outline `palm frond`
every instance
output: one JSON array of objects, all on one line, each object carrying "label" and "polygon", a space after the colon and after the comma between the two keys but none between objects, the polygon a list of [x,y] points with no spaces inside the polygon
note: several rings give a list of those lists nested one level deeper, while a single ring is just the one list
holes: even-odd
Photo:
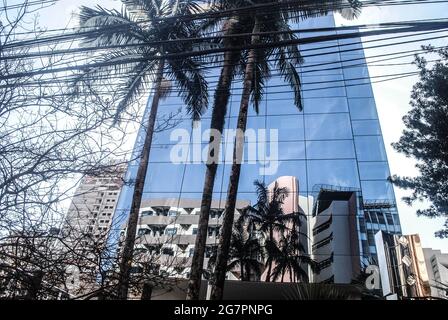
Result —
[{"label": "palm frond", "polygon": [[134,21],[129,17],[126,11],[120,12],[116,10],[109,10],[98,6],[95,8],[90,8],[82,5],[79,15],[79,23],[82,28],[91,31],[83,33],[82,40],[84,44],[93,44],[99,46],[104,46],[112,44],[120,44],[141,43],[146,40],[145,31]]},{"label": "palm frond", "polygon": [[192,115],[192,120],[199,120],[206,109],[208,105],[208,85],[199,67],[199,64],[190,58],[187,58],[182,60],[176,59],[169,60],[170,72],[173,80],[177,83],[180,88],[180,94],[186,105],[188,113]]},{"label": "palm frond", "polygon": [[288,61],[282,53],[283,58],[280,59],[276,62],[279,68],[280,73],[283,78],[290,86],[294,94],[294,104],[301,112],[303,109],[302,97],[301,90],[301,81],[300,76],[292,62]]},{"label": "palm frond", "polygon": [[348,20],[352,20],[360,16],[362,4],[361,1],[355,0],[346,0],[347,7],[342,9],[339,9],[338,11],[344,19]]},{"label": "palm frond", "polygon": [[156,67],[159,62],[153,62],[152,63],[142,62],[136,65],[132,71],[131,75],[127,79],[123,84],[120,89],[123,91],[123,95],[118,105],[114,118],[114,124],[119,123],[123,112],[125,111],[127,107],[136,101],[141,94],[141,92],[145,87],[149,81],[151,74],[155,72]]}]

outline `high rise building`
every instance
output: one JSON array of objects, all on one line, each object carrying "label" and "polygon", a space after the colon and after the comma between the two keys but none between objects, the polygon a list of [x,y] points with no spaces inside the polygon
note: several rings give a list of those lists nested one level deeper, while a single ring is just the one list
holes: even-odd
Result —
[{"label": "high rise building", "polygon": [[64,244],[60,243],[61,250],[65,250],[67,245],[75,254],[75,258],[72,262],[68,261],[67,268],[72,268],[69,272],[77,274],[75,282],[71,286],[71,292],[77,294],[92,291],[95,287],[99,269],[100,256],[106,247],[107,242],[107,238],[111,228],[113,217],[117,202],[123,182],[123,177],[125,170],[125,166],[121,164],[113,165],[111,171],[97,176],[92,175],[83,177],[73,197],[62,226],[61,235],[64,240]]},{"label": "high rise building", "polygon": [[[350,229],[356,236],[349,241],[357,241],[356,248],[343,254],[358,260],[359,265],[367,265],[377,260],[377,252],[374,235],[381,230],[400,235],[401,229],[392,185],[388,180],[390,173],[381,130],[361,40],[356,38],[306,44],[299,46],[305,62],[301,67],[303,110],[299,111],[294,105],[290,87],[272,69],[272,77],[266,84],[262,102],[257,113],[250,107],[247,126],[248,132],[237,198],[254,204],[257,200],[253,180],[261,180],[268,184],[283,176],[293,176],[297,181],[299,198],[305,199],[301,208],[310,219],[315,215],[316,224],[324,223],[319,216],[320,210],[312,211],[316,201],[326,195],[328,190],[356,192],[356,205],[342,211],[341,200],[351,204],[350,197],[342,200],[335,199],[326,212],[333,212],[333,217],[341,210],[346,217],[350,216]],[[177,121],[175,129],[155,132],[143,197],[144,201],[158,201],[162,199],[201,199],[206,166],[194,155],[207,149],[208,134],[204,132],[210,125],[211,107],[203,116],[199,125],[193,126],[189,117],[185,113],[170,121]],[[226,200],[231,164],[232,144],[234,140],[224,138],[221,147],[222,160],[219,165],[214,187],[213,199],[222,207]],[[328,16],[304,20],[298,27],[305,31],[298,34],[302,38],[319,35],[334,35],[334,16]],[[226,116],[225,130],[235,129],[239,108],[242,82],[236,79],[233,83],[231,96]],[[114,225],[125,223],[130,207],[133,189],[130,182],[123,187],[115,215]],[[158,118],[162,118],[184,107],[175,90],[160,104]],[[213,97],[219,68],[211,69],[208,76],[210,96]],[[125,181],[133,182],[139,164],[135,161],[129,165]],[[138,158],[144,136],[144,127],[137,137],[133,157]],[[186,146],[182,161],[173,161],[173,156],[178,156],[179,146]],[[116,229],[110,242],[117,241],[121,229]],[[192,140],[182,138],[181,132],[188,132]],[[341,253],[334,251],[334,258]]]},{"label": "high rise building", "polygon": [[[124,166],[119,166],[117,171],[110,174],[106,174],[98,176],[87,176],[83,178],[74,195],[72,201],[65,218],[65,222],[63,227],[64,231],[75,235],[80,234],[90,235],[92,240],[102,238],[108,233],[122,185],[122,177],[125,170]],[[83,241],[88,241],[88,237]]]}]

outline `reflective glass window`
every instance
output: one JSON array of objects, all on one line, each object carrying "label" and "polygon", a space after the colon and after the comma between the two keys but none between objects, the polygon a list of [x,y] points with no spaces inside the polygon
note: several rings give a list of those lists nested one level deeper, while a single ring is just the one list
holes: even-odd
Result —
[{"label": "reflective glass window", "polygon": [[394,196],[392,186],[390,182],[386,181],[361,181],[362,190],[363,194],[363,198],[366,200],[387,200],[394,201]]},{"label": "reflective glass window", "polygon": [[361,181],[362,180],[383,179],[387,179],[390,175],[388,166],[386,162],[359,162],[359,168]]},{"label": "reflective glass window", "polygon": [[337,140],[333,141],[307,141],[307,159],[327,159],[350,158],[355,158],[355,153],[354,149],[353,140]]},{"label": "reflective glass window", "polygon": [[381,133],[379,122],[378,120],[354,120],[352,122],[354,135],[380,135]]},{"label": "reflective glass window", "polygon": [[348,112],[348,105],[346,97],[333,97],[329,98],[316,98],[304,99],[304,114],[311,113],[319,113],[342,112]]},{"label": "reflective glass window", "polygon": [[315,185],[324,184],[336,186],[359,188],[359,180],[357,170],[356,161],[352,160],[311,160],[307,162],[309,177],[308,176],[309,183],[309,189],[312,189]]},{"label": "reflective glass window", "polygon": [[278,135],[279,141],[303,140],[304,138],[303,119],[303,115],[292,115],[288,116],[272,116],[268,117],[267,122],[267,128],[272,129],[278,129]]},{"label": "reflective glass window", "polygon": [[373,97],[373,92],[370,83],[369,84],[365,84],[355,85],[347,84],[346,89],[347,97],[351,98],[362,97]]},{"label": "reflective glass window", "polygon": [[382,138],[381,136],[355,136],[355,143],[357,155],[359,161],[381,161],[386,160],[386,154]]},{"label": "reflective glass window", "polygon": [[333,97],[334,96],[344,96],[345,94],[344,83],[342,75],[323,75],[321,76],[309,76],[302,80],[303,96],[305,98]]},{"label": "reflective glass window", "polygon": [[303,141],[295,141],[293,142],[279,142],[278,147],[278,156],[279,160],[298,160],[305,159],[305,142]]},{"label": "reflective glass window", "polygon": [[320,114],[318,115],[305,115],[306,125],[306,139],[309,140],[332,139],[351,139],[352,135],[351,130],[350,120],[348,114]]},{"label": "reflective glass window", "polygon": [[359,60],[354,62],[347,63],[343,63],[344,67],[343,71],[345,80],[348,85],[364,83],[365,84],[370,83],[368,69],[364,66],[355,66],[353,65],[359,64]]},{"label": "reflective glass window", "polygon": [[264,178],[267,183],[270,183],[279,177],[284,176],[293,176],[297,179],[299,186],[299,192],[303,192],[307,191],[307,183],[306,162],[303,160],[297,160],[292,161],[280,161],[278,164],[277,172],[271,175],[267,175],[264,177],[259,177],[262,179]]},{"label": "reflective glass window", "polygon": [[348,101],[351,117],[352,120],[367,119],[377,119],[378,117],[377,118],[376,106],[374,100],[370,98],[359,98],[355,99],[348,99]]},{"label": "reflective glass window", "polygon": [[181,182],[183,173],[185,166],[184,164],[160,163],[151,163],[148,167],[148,172],[146,178],[144,191],[147,192],[157,193],[164,192],[179,192],[181,188]]}]

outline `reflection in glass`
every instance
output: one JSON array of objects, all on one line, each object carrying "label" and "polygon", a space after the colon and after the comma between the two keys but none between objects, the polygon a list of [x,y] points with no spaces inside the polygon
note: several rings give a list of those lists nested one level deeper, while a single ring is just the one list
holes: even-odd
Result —
[{"label": "reflection in glass", "polygon": [[357,155],[359,161],[386,161],[386,156],[385,149],[383,143],[382,136],[355,136],[355,143]]}]

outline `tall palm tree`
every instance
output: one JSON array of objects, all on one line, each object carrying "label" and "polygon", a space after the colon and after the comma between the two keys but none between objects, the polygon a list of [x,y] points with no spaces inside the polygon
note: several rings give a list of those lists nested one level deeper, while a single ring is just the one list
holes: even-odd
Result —
[{"label": "tall palm tree", "polygon": [[[198,120],[208,105],[207,85],[200,68],[200,63],[193,58],[185,57],[178,59],[173,54],[193,50],[193,44],[187,41],[177,42],[169,41],[181,38],[195,37],[197,28],[194,23],[185,19],[179,20],[166,18],[176,15],[190,15],[201,11],[200,6],[193,1],[185,0],[123,0],[125,7],[121,12],[100,7],[94,8],[82,7],[79,20],[81,26],[95,32],[88,32],[83,39],[84,43],[100,46],[121,45],[120,48],[105,52],[97,60],[104,62],[120,62],[119,66],[93,68],[80,77],[77,82],[83,82],[84,76],[101,79],[112,72],[117,73],[122,78],[118,83],[121,100],[117,108],[115,117],[118,122],[121,114],[131,103],[136,102],[145,87],[152,83],[153,94],[150,113],[146,123],[146,135],[139,159],[139,163],[127,226],[126,236],[119,265],[120,271],[117,295],[121,299],[127,299],[129,280],[139,212],[148,165],[151,146],[159,102],[168,91],[162,84],[166,77],[177,85],[179,93],[194,120]],[[121,63],[128,58],[133,58],[139,62]],[[150,46],[146,43],[158,43]]]},{"label": "tall palm tree", "polygon": [[[233,160],[228,189],[228,193],[218,249],[217,264],[214,286],[212,288],[212,299],[221,299],[225,276],[225,270],[221,267],[226,265],[229,249],[231,229],[233,222],[240,175],[244,143],[244,134],[246,129],[249,103],[252,95],[253,102],[256,112],[263,93],[263,87],[266,81],[270,76],[270,66],[267,62],[270,57],[274,57],[274,63],[284,80],[289,83],[294,93],[294,102],[298,109],[302,110],[300,87],[300,78],[296,68],[302,62],[297,46],[286,46],[269,49],[250,49],[247,54],[243,83],[243,87],[238,118],[236,141],[234,147]],[[289,21],[324,15],[331,11],[339,11],[346,17],[354,17],[358,12],[360,3],[356,0],[299,1],[295,2],[286,1],[279,1],[279,7],[267,12],[255,12],[246,22],[252,33],[251,45],[257,45],[261,43],[276,42],[294,39],[295,35],[289,31]],[[262,5],[270,2],[270,0],[242,1],[246,5]]]},{"label": "tall palm tree", "polygon": [[[207,155],[206,170],[202,195],[201,206],[198,224],[198,228],[192,260],[187,293],[187,300],[199,300],[199,295],[200,285],[202,277],[208,226],[209,217],[216,174],[218,167],[217,159],[219,158],[221,137],[223,132],[228,103],[231,93],[231,84],[238,70],[238,62],[241,57],[241,52],[229,49],[241,46],[241,40],[236,37],[230,37],[236,33],[240,33],[241,24],[237,17],[231,17],[223,21],[215,20],[207,21],[203,29],[217,28],[215,27],[220,24],[222,36],[224,35],[221,45],[224,49],[223,62],[217,85],[215,92],[210,125],[211,133],[217,132],[217,135],[210,136],[210,140],[209,149]],[[210,12],[219,11],[218,7],[211,7]]]}]

